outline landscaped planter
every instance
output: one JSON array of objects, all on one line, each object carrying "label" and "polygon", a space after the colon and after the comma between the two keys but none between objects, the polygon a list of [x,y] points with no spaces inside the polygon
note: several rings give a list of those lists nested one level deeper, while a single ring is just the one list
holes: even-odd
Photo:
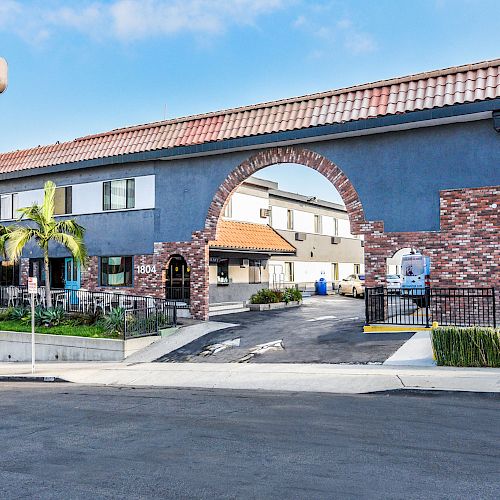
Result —
[{"label": "landscaped planter", "polygon": [[[64,335],[42,334],[35,334],[36,351],[35,356],[37,361],[120,361],[134,352],[145,347],[159,338],[154,336],[128,340],[82,337]],[[0,331],[0,362],[12,361],[25,362],[31,361],[31,334],[22,332]]]},{"label": "landscaped planter", "polygon": [[282,309],[301,306],[302,301],[292,301],[288,303],[282,302],[263,304],[249,304],[248,306],[251,311],[265,311],[278,309]]}]

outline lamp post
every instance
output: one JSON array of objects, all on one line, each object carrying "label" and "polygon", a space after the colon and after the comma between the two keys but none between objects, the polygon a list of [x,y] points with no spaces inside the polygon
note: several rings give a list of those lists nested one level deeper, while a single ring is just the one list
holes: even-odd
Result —
[{"label": "lamp post", "polygon": [[6,61],[4,58],[0,57],[0,93],[4,92],[6,90],[8,82],[8,66]]}]

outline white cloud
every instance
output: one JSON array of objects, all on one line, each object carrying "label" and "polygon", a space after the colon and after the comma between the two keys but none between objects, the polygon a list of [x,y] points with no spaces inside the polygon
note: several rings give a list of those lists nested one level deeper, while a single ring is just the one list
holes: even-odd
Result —
[{"label": "white cloud", "polygon": [[306,13],[298,15],[292,25],[293,27],[300,30],[306,34],[311,38],[319,41],[319,46],[314,48],[310,54],[310,58],[317,59],[326,57],[330,54],[334,53],[343,48],[356,55],[375,51],[378,45],[372,35],[361,30],[355,21],[348,17],[341,17],[334,5],[321,4],[315,8],[307,5],[308,9]]},{"label": "white cloud", "polygon": [[168,36],[184,33],[211,35],[222,33],[233,25],[254,25],[259,17],[272,13],[284,6],[284,0],[118,0],[106,1],[102,0],[73,2],[66,0],[58,0],[43,2],[23,2],[15,0],[0,0],[0,29],[9,31],[32,41],[38,41],[41,35],[45,38],[62,29],[76,30],[86,35],[94,37],[110,37],[122,40],[134,40],[158,36]]},{"label": "white cloud", "polygon": [[376,50],[377,46],[372,36],[366,33],[356,32],[352,33],[346,38],[345,43],[346,48],[355,54],[367,53]]}]

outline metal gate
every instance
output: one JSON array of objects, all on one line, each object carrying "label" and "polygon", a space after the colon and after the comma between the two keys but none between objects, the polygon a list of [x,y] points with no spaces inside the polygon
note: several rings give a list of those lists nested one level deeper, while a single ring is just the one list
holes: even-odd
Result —
[{"label": "metal gate", "polygon": [[365,288],[365,312],[367,325],[376,324],[415,325],[429,327],[434,321],[442,325],[471,326],[488,326],[497,327],[497,315],[494,288],[430,288],[411,290],[390,290],[382,286]]}]

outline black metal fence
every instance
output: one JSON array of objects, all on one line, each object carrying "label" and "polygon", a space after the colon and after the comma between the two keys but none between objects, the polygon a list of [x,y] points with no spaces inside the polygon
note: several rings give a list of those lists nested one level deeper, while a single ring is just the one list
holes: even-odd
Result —
[{"label": "black metal fence", "polygon": [[[61,289],[51,289],[52,306],[61,308],[68,312],[93,313],[101,312],[106,313],[115,308],[132,309],[136,309],[152,307],[170,302],[164,299],[147,296],[132,295],[113,292]],[[30,298],[26,287],[18,286],[9,286],[5,287],[0,287],[0,307],[13,307],[30,304]],[[40,287],[35,297],[37,304],[47,308],[45,289]]]},{"label": "black metal fence", "polygon": [[429,326],[435,321],[442,325],[467,326],[497,326],[497,315],[494,288],[431,288],[407,290],[389,290],[384,286],[365,288],[365,306],[366,324],[387,324]]},{"label": "black metal fence", "polygon": [[190,298],[190,288],[186,286],[187,287],[175,287],[167,286],[165,289],[165,297],[167,300],[180,302],[185,304],[179,304],[182,308],[183,305],[189,306]]},{"label": "black metal fence", "polygon": [[177,311],[175,303],[169,304],[158,305],[154,307],[148,307],[140,309],[134,309],[126,310],[124,314],[124,340],[128,339],[161,334],[161,330],[177,324]]},{"label": "black metal fence", "polygon": [[[159,334],[161,329],[177,324],[177,316],[178,302],[154,297],[124,294],[111,292],[61,289],[51,289],[52,307],[62,309],[68,313],[97,314],[108,314],[118,308],[124,310],[124,338],[131,338]],[[28,306],[30,302],[30,296],[26,287],[18,286],[0,287],[0,307],[11,307]],[[35,297],[35,301],[38,306],[47,307],[45,292],[45,288],[40,287]]]}]

